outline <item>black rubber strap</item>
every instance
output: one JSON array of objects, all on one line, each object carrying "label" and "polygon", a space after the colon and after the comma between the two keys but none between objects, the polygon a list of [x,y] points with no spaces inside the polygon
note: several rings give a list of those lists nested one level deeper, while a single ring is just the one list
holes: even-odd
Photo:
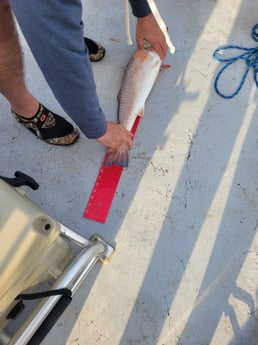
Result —
[{"label": "black rubber strap", "polygon": [[0,175],[0,178],[9,184],[14,187],[20,187],[25,185],[30,187],[31,189],[35,190],[39,188],[39,185],[33,178],[23,172],[17,171],[15,173],[15,178],[11,178],[5,177]]},{"label": "black rubber strap", "polygon": [[14,299],[17,300],[33,300],[42,298],[47,297],[53,296],[60,295],[71,297],[72,295],[72,293],[70,289],[66,288],[60,288],[62,289],[50,290],[27,294],[20,294]]},{"label": "black rubber strap", "polygon": [[27,344],[28,345],[39,345],[43,340],[55,324],[58,319],[62,314],[65,310],[72,300],[72,298],[67,296],[62,296],[55,306],[44,321],[43,322],[39,328]]}]

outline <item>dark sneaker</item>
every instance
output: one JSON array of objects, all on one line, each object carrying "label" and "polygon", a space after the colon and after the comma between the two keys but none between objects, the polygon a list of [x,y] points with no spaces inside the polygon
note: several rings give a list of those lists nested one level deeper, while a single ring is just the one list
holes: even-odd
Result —
[{"label": "dark sneaker", "polygon": [[69,122],[62,117],[52,112],[45,107],[40,103],[39,109],[35,116],[28,119],[21,116],[13,112],[12,112],[17,121],[30,130],[34,134],[41,139],[47,143],[55,145],[59,145],[64,146],[73,144],[79,137],[79,131],[72,126]]},{"label": "dark sneaker", "polygon": [[89,53],[90,61],[92,62],[96,62],[102,60],[105,55],[105,48],[98,43],[86,37],[84,37],[84,41],[86,46],[87,46]]}]

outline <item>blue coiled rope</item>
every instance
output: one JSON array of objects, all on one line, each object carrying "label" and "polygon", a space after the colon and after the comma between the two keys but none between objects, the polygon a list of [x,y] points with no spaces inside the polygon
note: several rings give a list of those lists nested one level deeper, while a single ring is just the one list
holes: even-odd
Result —
[{"label": "blue coiled rope", "polygon": [[[227,45],[229,46],[222,47],[215,50],[213,54],[213,58],[220,62],[224,62],[225,64],[218,73],[215,80],[214,85],[215,90],[217,94],[224,98],[228,99],[232,98],[238,94],[243,86],[243,85],[250,70],[253,66],[254,74],[254,78],[257,88],[258,86],[258,47],[252,48],[244,48],[240,46],[234,45]],[[219,90],[218,86],[219,80],[223,72],[231,65],[238,60],[244,60],[247,66],[240,83],[237,89],[230,95],[226,95]],[[229,58],[223,57],[223,51],[230,50],[228,49],[233,49],[241,51],[239,55]],[[258,43],[258,23],[252,28],[252,38]]]}]

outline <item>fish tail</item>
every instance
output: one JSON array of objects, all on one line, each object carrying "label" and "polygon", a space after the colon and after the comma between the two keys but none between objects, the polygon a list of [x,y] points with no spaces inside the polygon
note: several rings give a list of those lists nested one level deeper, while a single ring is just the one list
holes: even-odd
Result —
[{"label": "fish tail", "polygon": [[128,167],[129,157],[129,149],[127,146],[123,145],[119,148],[119,149],[113,152],[107,154],[104,164],[104,166],[109,166],[114,165],[121,166],[126,168]]}]

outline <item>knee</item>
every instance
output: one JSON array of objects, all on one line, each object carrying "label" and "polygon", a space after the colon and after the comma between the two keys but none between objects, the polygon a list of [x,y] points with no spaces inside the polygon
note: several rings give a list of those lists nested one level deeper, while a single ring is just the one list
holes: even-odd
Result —
[{"label": "knee", "polygon": [[11,10],[8,0],[0,0],[0,22],[4,22],[7,18],[11,16]]},{"label": "knee", "polygon": [[9,1],[7,0],[0,0],[0,41],[1,43],[4,41],[8,40],[13,34],[15,30],[14,31],[14,26],[11,8],[10,9]]},{"label": "knee", "polygon": [[9,1],[7,0],[0,0],[0,24],[4,22],[10,18],[12,16],[11,11],[10,4],[9,6]]},{"label": "knee", "polygon": [[10,8],[9,1],[7,0],[1,0],[0,3],[0,15],[4,14],[8,12],[10,12]]}]

